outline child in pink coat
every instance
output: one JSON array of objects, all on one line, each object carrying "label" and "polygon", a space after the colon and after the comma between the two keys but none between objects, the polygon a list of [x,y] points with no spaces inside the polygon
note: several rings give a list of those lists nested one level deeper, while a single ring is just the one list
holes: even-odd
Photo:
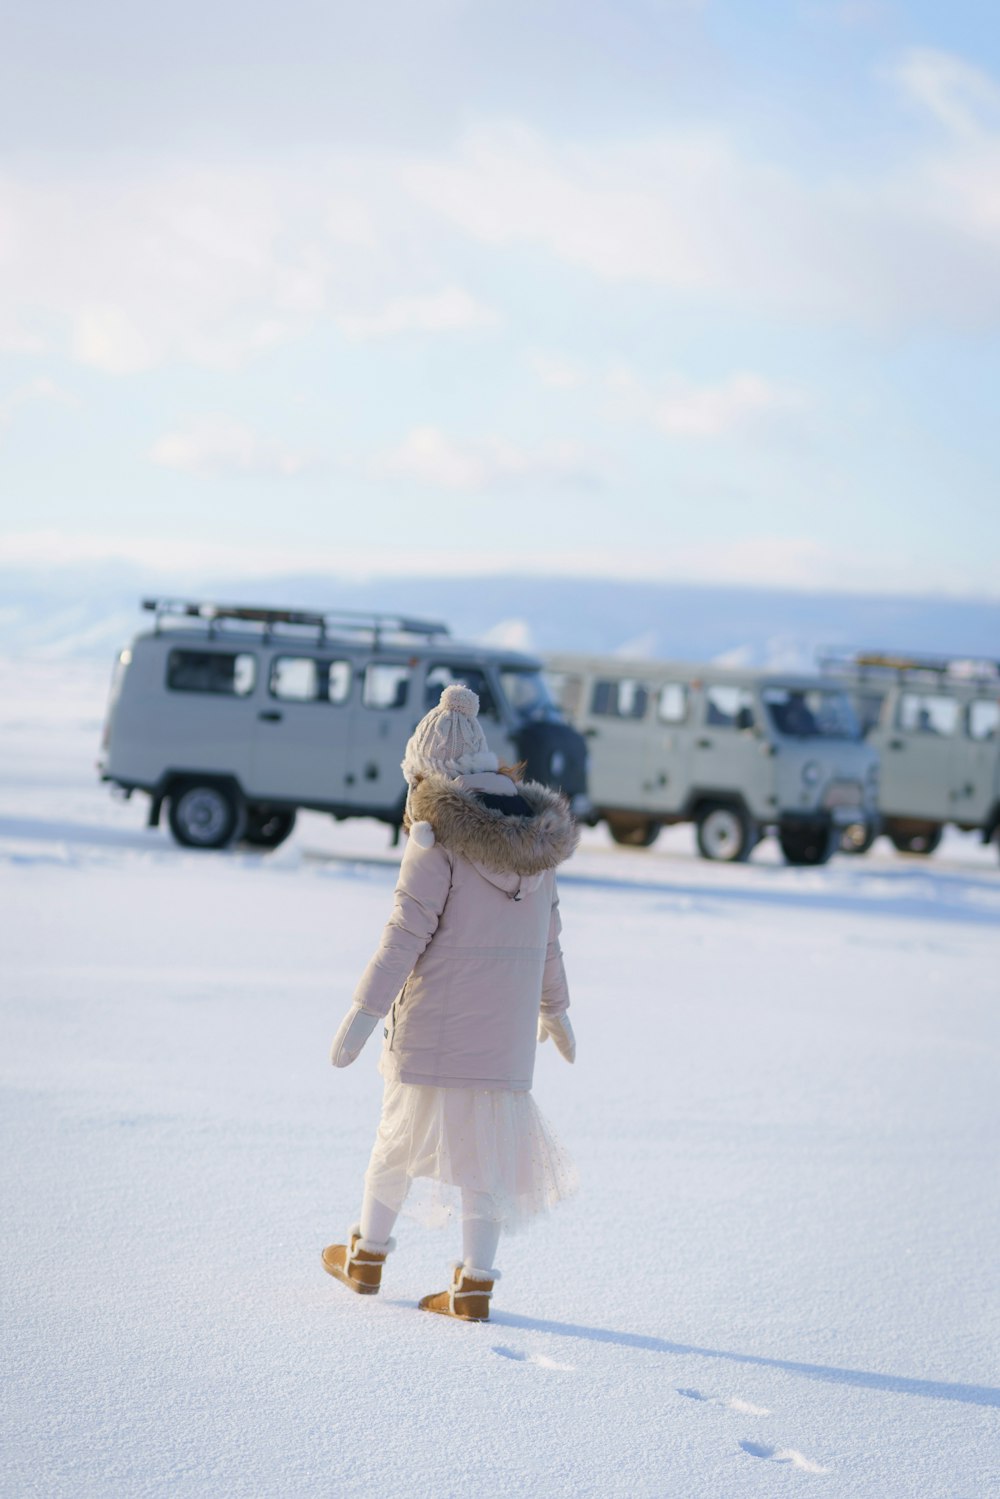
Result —
[{"label": "child in pink coat", "polygon": [[574,849],[578,834],[564,798],[537,783],[518,784],[489,751],[478,715],[478,697],[467,687],[452,685],[414,730],[402,766],[409,788],[404,822],[409,832],[391,916],[332,1045],[332,1062],[340,1068],[354,1061],[378,1022],[386,1022],[380,1070],[385,1081],[382,1115],[367,1172],[360,1220],[343,1243],[322,1251],[327,1272],[362,1295],[378,1292],[394,1224],[414,1177],[427,1177],[460,1195],[464,1259],[455,1267],[448,1290],[422,1299],[420,1308],[468,1320],[487,1320],[496,1271],[494,1261],[502,1228],[516,1229],[574,1190],[574,1170],[540,1114],[530,1093],[537,1040],[550,1036],[568,1062],[576,1056],[562,956],[555,869]]}]

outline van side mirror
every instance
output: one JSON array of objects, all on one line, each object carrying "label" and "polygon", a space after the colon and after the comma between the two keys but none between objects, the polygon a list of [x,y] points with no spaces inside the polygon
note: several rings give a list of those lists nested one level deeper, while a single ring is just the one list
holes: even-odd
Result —
[{"label": "van side mirror", "polygon": [[754,728],[754,718],[752,710],[748,707],[744,706],[738,710],[735,721],[735,726],[740,732]]}]

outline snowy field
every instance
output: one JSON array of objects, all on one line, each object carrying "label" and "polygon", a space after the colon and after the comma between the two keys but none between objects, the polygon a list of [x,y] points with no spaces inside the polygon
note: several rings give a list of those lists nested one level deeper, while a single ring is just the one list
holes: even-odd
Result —
[{"label": "snowy field", "polygon": [[18,1496],[378,1496],[614,1495],[685,1499],[815,1494],[837,1499],[994,1499],[1000,1492],[997,1199],[1000,880],[996,851],[954,834],[932,860],[904,859],[880,842],[868,858],[791,871],[765,846],[742,868],[705,865],[682,828],[647,852],[617,850],[594,831],[562,877],[565,942],[580,1060],[569,1069],[549,1046],[539,1055],[535,1095],[580,1166],[581,1193],[532,1234],[502,1242],[494,1321],[471,1327],[417,1314],[417,1298],[443,1286],[458,1237],[402,1221],[379,1300],[355,1298],[322,1272],[318,1253],[351,1223],[379,1106],[375,1043],[344,1073],[330,1069],[326,1049],[389,910],[396,858],[383,828],[308,816],[278,853],[187,854],[144,825],[145,799],[117,803],[93,776],[107,675],[90,665],[0,666],[0,900],[2,943],[6,1379],[1,1492]]}]

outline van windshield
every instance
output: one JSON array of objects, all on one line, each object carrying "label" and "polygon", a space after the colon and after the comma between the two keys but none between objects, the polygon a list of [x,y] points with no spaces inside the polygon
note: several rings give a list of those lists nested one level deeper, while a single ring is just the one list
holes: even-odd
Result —
[{"label": "van windshield", "polygon": [[861,736],[860,726],[849,699],[843,691],[770,687],[763,690],[763,700],[772,725],[776,732],[786,737],[801,739],[824,739],[859,740]]},{"label": "van windshield", "polygon": [[552,697],[540,670],[530,668],[500,667],[500,678],[505,696],[517,721],[523,723],[542,720],[551,721],[560,721],[562,716]]}]

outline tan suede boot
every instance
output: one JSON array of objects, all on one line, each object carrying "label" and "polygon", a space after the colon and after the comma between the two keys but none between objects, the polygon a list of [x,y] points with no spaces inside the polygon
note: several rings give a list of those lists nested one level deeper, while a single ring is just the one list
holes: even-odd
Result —
[{"label": "tan suede boot", "polygon": [[420,1309],[463,1320],[482,1322],[489,1321],[490,1301],[495,1281],[499,1278],[499,1271],[477,1269],[467,1264],[458,1263],[454,1266],[451,1286],[448,1290],[421,1298],[419,1305]]},{"label": "tan suede boot", "polygon": [[358,1294],[369,1295],[377,1294],[380,1288],[382,1268],[389,1251],[396,1247],[393,1237],[384,1243],[379,1243],[361,1238],[359,1225],[355,1225],[349,1232],[350,1245],[334,1244],[326,1247],[322,1253],[322,1262],[326,1271]]}]

